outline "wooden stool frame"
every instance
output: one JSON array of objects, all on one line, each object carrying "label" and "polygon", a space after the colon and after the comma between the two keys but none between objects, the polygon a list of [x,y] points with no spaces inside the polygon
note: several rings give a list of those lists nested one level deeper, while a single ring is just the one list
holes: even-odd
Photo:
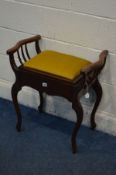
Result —
[{"label": "wooden stool frame", "polygon": [[[17,120],[16,127],[17,131],[21,131],[22,117],[18,102],[17,96],[19,91],[20,91],[23,86],[28,86],[35,89],[39,92],[40,96],[40,104],[39,109],[41,113],[43,110],[43,92],[50,95],[60,96],[64,97],[69,100],[72,104],[72,108],[75,110],[77,118],[74,128],[72,132],[71,140],[72,150],[73,153],[76,153],[77,149],[76,138],[77,134],[82,122],[83,118],[83,110],[82,106],[80,102],[80,96],[85,93],[87,88],[88,89],[93,88],[96,94],[96,100],[91,114],[90,119],[91,128],[93,129],[96,127],[95,118],[95,114],[101,100],[102,96],[102,88],[98,79],[98,76],[103,68],[105,64],[108,51],[106,50],[102,51],[97,62],[91,64],[82,69],[79,75],[72,81],[65,79],[49,74],[35,71],[31,69],[24,67],[23,65],[27,60],[31,59],[28,49],[27,45],[30,43],[35,43],[35,49],[38,55],[41,51],[39,45],[39,41],[41,38],[40,34],[20,41],[13,47],[11,49],[7,50],[7,54],[9,55],[10,61],[11,66],[15,74],[16,78],[16,80],[12,87],[11,94],[12,92],[12,98],[16,112],[17,116]],[[17,57],[20,63],[18,67],[15,58],[17,53]]]}]

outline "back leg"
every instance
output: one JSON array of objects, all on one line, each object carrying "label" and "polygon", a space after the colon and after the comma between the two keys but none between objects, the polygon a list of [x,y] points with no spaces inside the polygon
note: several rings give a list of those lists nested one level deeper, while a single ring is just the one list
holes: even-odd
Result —
[{"label": "back leg", "polygon": [[40,100],[40,105],[38,107],[39,112],[43,112],[43,93],[41,92],[39,92]]}]

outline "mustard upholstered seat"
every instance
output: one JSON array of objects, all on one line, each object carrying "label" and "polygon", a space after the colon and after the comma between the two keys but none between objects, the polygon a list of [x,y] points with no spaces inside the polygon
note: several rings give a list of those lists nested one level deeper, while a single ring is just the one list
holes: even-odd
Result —
[{"label": "mustard upholstered seat", "polygon": [[90,64],[90,62],[84,59],[69,55],[53,51],[44,51],[32,58],[23,65],[28,68],[32,68],[33,70],[40,71],[52,74],[58,76],[59,76],[66,79],[72,80],[79,75],[81,69],[89,64]]}]

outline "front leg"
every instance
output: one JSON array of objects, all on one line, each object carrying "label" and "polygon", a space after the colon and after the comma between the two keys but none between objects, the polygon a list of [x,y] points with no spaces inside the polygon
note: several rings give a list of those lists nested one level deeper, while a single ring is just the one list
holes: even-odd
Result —
[{"label": "front leg", "polygon": [[71,141],[72,143],[72,152],[75,153],[77,152],[76,137],[82,122],[83,118],[83,109],[81,104],[78,98],[77,94],[76,94],[73,100],[72,104],[72,108],[75,110],[77,119],[74,129],[73,129]]},{"label": "front leg", "polygon": [[21,87],[17,84],[19,83],[15,82],[12,87],[12,90],[11,91],[13,103],[16,111],[17,117],[16,127],[17,131],[21,131],[22,118],[21,113],[18,102],[17,98],[18,94],[18,93],[21,89]]},{"label": "front leg", "polygon": [[97,110],[101,100],[102,96],[102,88],[99,81],[97,79],[94,84],[93,83],[92,87],[96,94],[96,100],[92,111],[90,121],[92,130],[93,129],[96,127],[95,118],[95,114]]}]

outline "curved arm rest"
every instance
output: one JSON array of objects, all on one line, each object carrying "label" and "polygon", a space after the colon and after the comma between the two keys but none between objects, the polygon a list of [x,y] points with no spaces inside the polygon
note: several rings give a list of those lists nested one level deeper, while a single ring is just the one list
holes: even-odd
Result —
[{"label": "curved arm rest", "polygon": [[[39,42],[38,42],[41,38],[41,36],[39,35],[38,35],[25,39],[21,40],[18,42],[17,43],[15,46],[7,50],[7,54],[9,55],[10,61],[11,66],[15,73],[15,71],[17,71],[19,66],[18,67],[16,63],[18,61],[20,66],[21,65],[22,65],[29,59],[31,58],[28,51],[27,44],[34,42],[35,44],[35,49],[37,54],[41,52],[39,45]],[[19,59],[16,61],[15,58],[15,57]],[[17,57],[16,55],[14,56],[15,53],[17,53]]]},{"label": "curved arm rest", "polygon": [[41,38],[41,36],[39,35],[38,35],[25,39],[21,40],[18,42],[17,42],[15,46],[7,50],[7,54],[10,54],[8,55],[12,54],[18,50],[22,45],[27,44],[33,42],[38,42]]},{"label": "curved arm rest", "polygon": [[83,74],[85,78],[85,82],[86,86],[88,86],[92,84],[93,82],[94,84],[94,82],[98,76],[99,73],[100,75],[100,73],[103,68],[105,64],[108,53],[108,50],[105,50],[101,52],[99,56],[99,60],[97,62],[93,63],[86,67],[82,69],[81,70],[81,74]]},{"label": "curved arm rest", "polygon": [[104,67],[108,53],[108,52],[109,51],[105,50],[101,52],[99,56],[99,60],[97,62],[93,63],[86,67],[82,69],[81,70],[82,73],[86,74],[97,69],[102,69]]}]

